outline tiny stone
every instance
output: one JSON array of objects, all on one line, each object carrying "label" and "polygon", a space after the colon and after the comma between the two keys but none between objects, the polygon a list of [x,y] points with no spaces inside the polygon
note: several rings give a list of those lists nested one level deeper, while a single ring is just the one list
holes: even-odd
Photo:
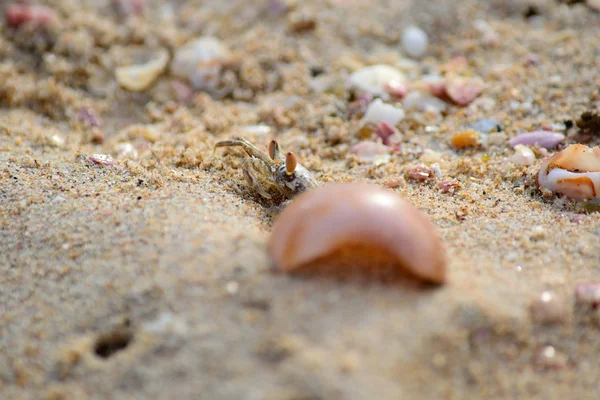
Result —
[{"label": "tiny stone", "polygon": [[595,310],[600,304],[600,282],[581,282],[576,285],[575,290],[575,297],[578,304],[584,305],[588,305]]},{"label": "tiny stone", "polygon": [[298,12],[289,15],[288,21],[288,25],[291,31],[297,33],[310,31],[315,29],[317,24],[316,20],[312,16],[308,15]]},{"label": "tiny stone", "polygon": [[442,155],[439,153],[433,150],[429,149],[424,149],[423,153],[419,159],[424,163],[429,165],[434,163],[438,163],[441,161]]},{"label": "tiny stone", "polygon": [[552,324],[564,322],[567,314],[567,308],[566,303],[559,298],[556,294],[550,291],[544,291],[540,296],[531,303],[530,310],[531,317],[534,321],[545,324]]},{"label": "tiny stone", "polygon": [[407,172],[407,176],[411,179],[420,182],[426,181],[432,179],[434,176],[434,172],[430,168],[423,164],[421,164],[410,168]]},{"label": "tiny stone", "polygon": [[109,155],[101,154],[94,154],[90,156],[89,155],[89,160],[96,164],[106,166],[110,166],[115,164],[115,162]]},{"label": "tiny stone", "polygon": [[410,57],[419,58],[425,55],[428,45],[428,36],[423,30],[418,27],[414,26],[410,26],[404,30],[402,37],[402,45],[405,51]]},{"label": "tiny stone", "polygon": [[478,132],[474,130],[465,130],[467,131],[460,132],[456,134],[451,138],[451,142],[454,147],[458,149],[462,149],[470,147],[474,147],[478,145],[480,136]]},{"label": "tiny stone", "polygon": [[535,365],[543,369],[560,369],[564,368],[567,364],[567,356],[559,352],[551,345],[547,345],[540,349],[536,355],[535,360]]},{"label": "tiny stone", "polygon": [[478,132],[486,134],[494,132],[499,132],[503,131],[503,126],[498,122],[492,119],[483,118],[467,125],[467,128],[478,131]]},{"label": "tiny stone", "polygon": [[402,181],[398,178],[390,178],[384,182],[384,186],[390,189],[394,189],[399,187],[402,185]]},{"label": "tiny stone", "polygon": [[515,164],[527,166],[532,165],[536,158],[534,153],[529,147],[519,144],[514,147],[515,153],[511,156],[510,161]]},{"label": "tiny stone", "polygon": [[114,150],[118,155],[119,157],[124,158],[137,159],[138,155],[138,153],[134,146],[130,143],[128,142],[124,142],[126,143],[120,143],[116,145],[115,144]]},{"label": "tiny stone", "polygon": [[460,184],[456,181],[443,181],[438,183],[438,187],[442,193],[446,194],[447,193],[453,193],[457,191],[460,187]]},{"label": "tiny stone", "polygon": [[446,365],[447,361],[446,356],[442,355],[444,354],[436,353],[433,358],[432,361],[435,367],[440,368],[444,367]]},{"label": "tiny stone", "polygon": [[235,281],[231,281],[226,284],[226,289],[229,294],[234,294],[238,292],[239,288],[239,283]]},{"label": "tiny stone", "polygon": [[542,226],[535,226],[532,231],[530,238],[536,240],[540,240],[546,237],[546,229]]}]

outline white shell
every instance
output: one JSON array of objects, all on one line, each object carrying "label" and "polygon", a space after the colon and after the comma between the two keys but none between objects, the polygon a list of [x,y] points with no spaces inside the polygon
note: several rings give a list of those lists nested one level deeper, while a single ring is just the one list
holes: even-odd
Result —
[{"label": "white shell", "polygon": [[142,91],[150,87],[158,77],[165,69],[169,60],[169,53],[164,49],[160,49],[154,59],[142,64],[116,68],[115,73],[116,79],[120,86],[129,91]]},{"label": "white shell", "polygon": [[369,93],[373,95],[380,95],[386,93],[386,87],[390,82],[403,83],[406,79],[403,73],[392,67],[387,65],[380,64],[367,67],[354,72],[350,77],[350,82],[353,87],[361,91]]},{"label": "white shell", "polygon": [[537,177],[538,184],[556,193],[564,194],[567,197],[578,200],[587,200],[600,198],[600,147],[590,148],[584,145],[578,144],[574,144],[545,160]]},{"label": "white shell", "polygon": [[445,110],[447,108],[447,104],[442,100],[428,93],[423,92],[419,91],[413,91],[408,93],[403,100],[403,105],[406,110],[416,110],[424,112],[427,111],[432,111],[438,113]]},{"label": "white shell", "polygon": [[214,88],[218,82],[218,77],[224,62],[231,57],[230,50],[217,38],[210,36],[205,36],[194,40],[188,43],[176,51],[171,67],[171,72],[176,76],[188,80],[191,86],[195,89],[201,90]]},{"label": "white shell", "polygon": [[386,122],[393,126],[404,118],[405,114],[404,110],[385,103],[380,99],[376,99],[371,102],[362,120],[362,124],[373,123]]}]

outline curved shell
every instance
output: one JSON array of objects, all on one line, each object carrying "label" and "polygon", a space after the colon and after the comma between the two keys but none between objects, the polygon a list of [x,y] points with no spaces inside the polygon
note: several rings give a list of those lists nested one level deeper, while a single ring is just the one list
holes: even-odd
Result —
[{"label": "curved shell", "polygon": [[578,200],[588,200],[596,198],[600,198],[600,147],[590,148],[584,145],[578,144],[574,144],[557,153],[553,156],[545,160],[537,177],[538,184],[556,193],[564,194],[567,197]]},{"label": "curved shell", "polygon": [[384,257],[387,264],[393,266],[394,271],[408,272],[423,280],[442,284],[446,277],[446,261],[445,250],[433,224],[422,213],[396,193],[371,184],[351,183],[327,184],[302,194],[286,207],[275,223],[268,245],[269,255],[280,270],[294,272],[326,258],[328,264],[336,264],[336,257],[343,253],[350,256],[350,262],[361,269],[369,270]]},{"label": "curved shell", "polygon": [[170,57],[168,51],[164,49],[159,49],[153,59],[141,64],[133,65],[124,67],[120,67],[115,70],[115,74],[118,84],[127,90],[136,92],[145,90],[151,86],[166,68]]}]

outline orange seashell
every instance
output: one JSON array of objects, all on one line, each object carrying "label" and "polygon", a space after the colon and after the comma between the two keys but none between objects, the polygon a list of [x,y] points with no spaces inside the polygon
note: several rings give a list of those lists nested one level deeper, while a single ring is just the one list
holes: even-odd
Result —
[{"label": "orange seashell", "polygon": [[537,177],[538,185],[576,200],[587,200],[600,198],[600,147],[590,148],[584,145],[578,144],[574,144],[557,153],[553,156],[545,160]]},{"label": "orange seashell", "polygon": [[446,259],[444,246],[434,226],[426,216],[396,193],[375,185],[358,183],[337,183],[323,186],[306,192],[298,197],[281,213],[274,226],[268,245],[268,251],[277,268],[286,272],[322,272],[345,276],[353,275],[356,271],[360,274],[378,274],[384,277],[411,274],[421,280],[442,284],[446,278]]}]

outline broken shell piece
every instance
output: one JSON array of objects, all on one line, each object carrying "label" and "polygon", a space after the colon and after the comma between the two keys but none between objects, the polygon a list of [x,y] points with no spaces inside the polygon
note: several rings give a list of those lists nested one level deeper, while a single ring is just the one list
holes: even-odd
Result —
[{"label": "broken shell piece", "polygon": [[371,162],[375,165],[380,165],[389,162],[391,157],[390,152],[390,148],[383,144],[371,141],[362,141],[351,147],[349,151],[357,156],[360,161],[367,162]]},{"label": "broken shell piece", "polygon": [[219,77],[223,64],[231,58],[231,52],[219,39],[209,36],[204,36],[190,42],[185,45],[176,51],[171,67],[171,72],[177,77],[188,80],[192,88],[199,90],[208,90],[213,89],[217,86]]},{"label": "broken shell piece", "polygon": [[[424,164],[420,164],[410,168],[406,172],[407,178],[418,182],[422,182],[427,181],[433,179],[436,175],[434,170]],[[439,164],[438,167],[439,169]]]},{"label": "broken shell piece", "polygon": [[440,99],[428,93],[423,92],[419,91],[412,91],[405,96],[403,100],[403,105],[406,110],[430,111],[437,113],[444,111],[447,107],[446,103]]},{"label": "broken shell piece", "polygon": [[549,158],[545,160],[537,177],[538,185],[550,190],[553,192],[562,194],[570,198],[578,200],[588,200],[596,198],[600,198],[600,147],[591,148],[580,144],[573,144]]},{"label": "broken shell piece", "polygon": [[110,166],[115,165],[115,161],[109,155],[103,154],[94,154],[90,156],[89,155],[89,160],[95,164],[105,166]]},{"label": "broken shell piece", "polygon": [[359,70],[353,73],[350,77],[350,83],[352,87],[360,91],[375,95],[379,95],[387,93],[389,85],[402,85],[405,81],[405,76],[399,70],[387,65],[374,65]]},{"label": "broken shell piece", "polygon": [[268,250],[271,258],[279,269],[288,272],[323,272],[347,277],[353,273],[377,273],[394,276],[407,272],[425,281],[442,284],[446,278],[446,258],[444,246],[434,226],[426,216],[396,193],[371,184],[355,183],[334,183],[310,190],[302,194],[291,204],[285,208],[275,223],[268,245]]},{"label": "broken shell piece", "polygon": [[393,126],[404,118],[405,114],[403,109],[395,107],[389,104],[384,103],[381,99],[375,99],[368,107],[362,120],[363,125],[370,122],[374,123],[385,122]]},{"label": "broken shell piece", "polygon": [[460,106],[465,106],[472,102],[475,98],[479,96],[483,90],[485,85],[482,79],[477,77],[469,78],[457,76],[446,79],[446,94],[454,103]]},{"label": "broken shell piece", "polygon": [[520,144],[515,146],[515,153],[511,156],[510,161],[515,164],[519,165],[523,165],[527,166],[532,165],[536,158],[534,152],[528,147]]},{"label": "broken shell piece", "polygon": [[120,67],[115,70],[116,79],[120,86],[129,91],[142,91],[150,87],[158,77],[165,69],[169,60],[169,53],[164,49],[157,52],[153,59],[142,64]]}]

